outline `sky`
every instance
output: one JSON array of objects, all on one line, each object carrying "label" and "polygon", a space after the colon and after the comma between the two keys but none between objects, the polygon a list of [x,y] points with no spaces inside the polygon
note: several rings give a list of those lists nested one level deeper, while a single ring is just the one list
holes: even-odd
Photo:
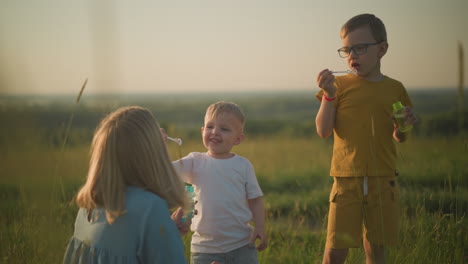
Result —
[{"label": "sky", "polygon": [[409,90],[420,89],[452,88],[458,86],[458,44],[462,45],[465,51],[465,88],[468,81],[466,59],[468,52],[468,0],[394,0],[390,1],[370,0],[340,1],[294,0],[114,0],[0,0],[0,94],[77,94],[87,77],[86,93],[164,93],[280,91],[317,91],[316,78],[321,69],[346,70],[348,65],[335,52],[341,45],[340,28],[352,16],[363,13],[372,13],[382,19],[387,29],[389,50],[382,60],[382,73],[401,81]]}]

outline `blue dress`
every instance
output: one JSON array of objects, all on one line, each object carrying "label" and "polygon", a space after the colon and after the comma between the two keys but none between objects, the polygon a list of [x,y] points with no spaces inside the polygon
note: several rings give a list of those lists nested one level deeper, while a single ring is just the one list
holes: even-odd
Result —
[{"label": "blue dress", "polygon": [[100,209],[94,210],[89,222],[86,209],[80,208],[76,219],[74,234],[69,243],[64,258],[64,263],[124,263],[128,264],[139,263],[186,263],[182,241],[175,224],[170,217],[167,202],[154,194],[137,187],[128,187],[126,193],[126,213],[115,220],[113,224],[109,224],[106,219],[104,210]]}]

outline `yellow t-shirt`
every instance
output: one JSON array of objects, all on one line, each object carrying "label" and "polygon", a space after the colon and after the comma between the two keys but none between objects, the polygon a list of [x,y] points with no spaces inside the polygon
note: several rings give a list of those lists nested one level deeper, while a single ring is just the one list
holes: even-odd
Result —
[{"label": "yellow t-shirt", "polygon": [[[337,110],[335,122],[333,154],[330,175],[336,177],[381,176],[394,176],[396,172],[396,150],[393,135],[392,104],[397,101],[401,101],[404,106],[412,106],[410,99],[402,83],[386,76],[383,81],[373,82],[365,80],[351,74],[344,76],[337,76],[335,83],[337,90],[336,99],[334,103]],[[316,95],[321,102],[323,90],[321,90]]]}]

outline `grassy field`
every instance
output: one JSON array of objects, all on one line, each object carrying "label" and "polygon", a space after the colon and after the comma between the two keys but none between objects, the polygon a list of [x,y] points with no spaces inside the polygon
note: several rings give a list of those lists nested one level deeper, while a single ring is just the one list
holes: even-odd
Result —
[{"label": "grassy field", "polygon": [[[0,155],[0,263],[60,263],[72,231],[77,208],[71,201],[77,189],[83,183],[88,161],[88,145],[79,145],[65,148],[29,147],[1,149]],[[270,243],[268,248],[259,255],[261,263],[321,263],[325,237],[329,190],[332,180],[328,175],[332,145],[331,140],[321,140],[315,135],[307,137],[278,136],[249,137],[235,149],[237,153],[248,158],[253,164],[265,196],[267,208],[267,231]],[[466,263],[468,259],[468,239],[466,214],[468,210],[468,140],[458,137],[449,138],[443,137],[412,137],[408,142],[398,145],[402,210],[401,244],[388,250],[388,263]],[[192,151],[204,151],[199,140],[187,140],[182,147],[183,156]],[[353,249],[346,263],[364,263],[363,249]],[[169,143],[169,151],[173,159],[178,159],[178,150],[175,144]],[[184,236],[184,243],[189,249],[189,236]]]},{"label": "grassy field", "polygon": [[[87,169],[89,144],[94,129],[99,121],[106,113],[120,105],[141,105],[152,110],[162,126],[166,128],[172,137],[183,137],[182,156],[194,151],[204,151],[199,133],[205,108],[211,103],[221,99],[234,101],[243,107],[247,114],[246,140],[233,150],[252,161],[264,194],[267,208],[267,228],[269,247],[259,255],[261,263],[321,263],[325,241],[329,191],[333,180],[328,175],[332,149],[332,139],[322,140],[315,134],[314,119],[318,106],[312,92],[302,93],[226,95],[214,98],[204,95],[175,97],[169,96],[88,96],[84,94],[81,104],[71,104],[76,99],[72,96],[43,97],[37,96],[0,96],[0,196],[0,263],[60,263],[72,232],[77,209],[71,201],[84,180]],[[454,91],[416,91],[411,95],[420,120],[408,142],[398,145],[402,216],[400,245],[388,250],[388,263],[468,263],[468,234],[467,229],[468,193],[468,123],[466,117],[462,126],[458,126]],[[347,263],[364,263],[363,249],[352,249]],[[179,150],[173,142],[168,144],[172,160],[179,158]],[[184,240],[188,256],[190,235],[185,235]]]}]

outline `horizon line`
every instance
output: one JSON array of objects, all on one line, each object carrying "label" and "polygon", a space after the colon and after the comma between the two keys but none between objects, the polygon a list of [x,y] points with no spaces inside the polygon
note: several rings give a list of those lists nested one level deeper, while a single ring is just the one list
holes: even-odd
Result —
[{"label": "horizon line", "polygon": [[[164,92],[158,91],[131,91],[133,92],[125,91],[99,92],[85,92],[82,96],[140,96],[151,95],[174,96],[192,95],[207,96],[237,95],[248,95],[257,94],[261,95],[268,94],[274,95],[275,94],[294,94],[309,93],[311,92],[315,94],[319,89],[317,87],[314,89],[306,89],[276,90],[278,89],[270,90],[250,90],[228,91],[218,91],[216,92],[207,90],[195,91],[168,91]],[[22,92],[15,93],[15,92],[0,92],[0,97],[20,97],[24,96],[27,97],[31,96],[50,97],[60,97],[75,96],[79,92],[74,93],[70,92],[58,92],[54,93],[48,92],[43,93],[39,92],[32,92],[28,93]],[[457,90],[459,87],[416,87],[410,88],[406,87],[407,92],[418,91],[422,91]],[[467,89],[467,86],[463,87]]]}]

